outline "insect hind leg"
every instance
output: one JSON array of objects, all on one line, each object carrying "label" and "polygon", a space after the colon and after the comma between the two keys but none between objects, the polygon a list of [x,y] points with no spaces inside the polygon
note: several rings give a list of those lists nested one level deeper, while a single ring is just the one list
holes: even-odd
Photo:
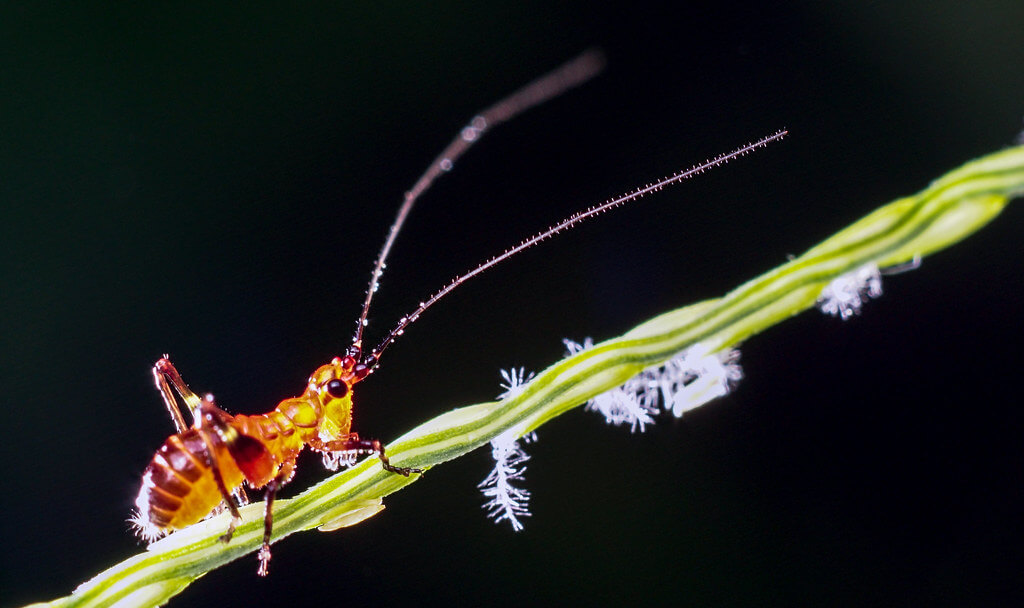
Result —
[{"label": "insect hind leg", "polygon": [[166,354],[153,365],[152,372],[156,387],[160,393],[178,433],[184,432],[188,427],[182,414],[181,409],[171,387],[172,385],[184,402],[188,411],[193,412],[201,406],[201,400],[185,383],[176,369],[170,361]]}]

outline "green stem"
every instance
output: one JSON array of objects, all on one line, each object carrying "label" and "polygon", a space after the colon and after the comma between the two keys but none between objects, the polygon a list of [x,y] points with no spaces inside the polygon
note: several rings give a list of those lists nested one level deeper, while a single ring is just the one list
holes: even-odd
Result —
[{"label": "green stem", "polygon": [[[663,314],[614,339],[605,341],[548,367],[513,398],[459,408],[425,423],[387,445],[392,462],[402,466],[429,468],[477,449],[506,431],[522,434],[608,390],[616,387],[646,368],[659,365],[696,343],[703,343],[711,353],[722,350],[814,305],[822,290],[836,278],[869,264],[884,268],[900,264],[945,248],[968,236],[995,217],[1013,197],[1024,194],[1024,149],[1023,145],[989,155],[949,172],[918,194],[885,205],[800,256],[736,288],[726,295]],[[262,532],[262,502],[243,508],[243,520],[230,544],[217,540],[227,526],[226,515],[214,517],[151,545],[149,550],[108,569],[79,587],[72,595],[49,603],[54,606],[107,606],[119,601],[136,606],[160,605],[204,573],[260,548]],[[375,456],[329,478],[293,498],[274,503],[274,540],[319,526],[332,528],[353,524],[377,512],[380,499],[417,480],[384,472]]]}]

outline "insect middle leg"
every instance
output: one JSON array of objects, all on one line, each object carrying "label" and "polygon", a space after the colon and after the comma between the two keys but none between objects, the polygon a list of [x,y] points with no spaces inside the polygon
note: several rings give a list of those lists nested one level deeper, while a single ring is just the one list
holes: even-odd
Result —
[{"label": "insect middle leg", "polygon": [[217,453],[220,440],[215,427],[218,413],[224,413],[215,406],[212,394],[207,394],[193,414],[202,439],[206,448],[206,460],[222,499],[231,515],[232,519],[226,532],[220,537],[221,541],[226,543],[230,541],[236,527],[241,521],[241,516],[233,494],[229,491],[223,477]]},{"label": "insect middle leg", "polygon": [[290,462],[282,468],[277,476],[267,484],[265,492],[264,533],[262,545],[258,553],[259,565],[257,573],[260,576],[267,576],[269,563],[271,556],[270,544],[273,522],[273,505],[278,489],[290,480],[294,472],[294,462]]}]

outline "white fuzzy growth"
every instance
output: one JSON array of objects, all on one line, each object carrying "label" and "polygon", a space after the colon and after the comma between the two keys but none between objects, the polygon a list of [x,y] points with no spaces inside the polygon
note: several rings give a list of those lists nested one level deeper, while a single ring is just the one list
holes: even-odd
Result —
[{"label": "white fuzzy growth", "polygon": [[136,535],[142,540],[148,544],[152,543],[166,535],[168,531],[160,528],[150,522],[148,514],[136,509],[132,514],[128,521]]},{"label": "white fuzzy growth", "polygon": [[[586,405],[587,410],[600,412],[608,423],[618,426],[629,425],[631,432],[644,432],[646,425],[654,424],[654,417],[662,411],[671,411],[676,417],[727,393],[744,375],[738,363],[739,351],[732,350],[711,354],[705,345],[697,344],[670,359],[661,367],[644,371],[621,386],[594,397]],[[513,428],[491,441],[494,469],[478,486],[488,500],[484,505],[489,517],[497,522],[507,519],[515,532],[523,529],[521,518],[531,516],[528,507],[530,492],[516,485],[524,480],[525,463],[529,458],[518,441],[518,432]],[[500,400],[513,397],[521,393],[534,374],[526,374],[523,368],[501,370],[503,392],[499,396]],[[569,357],[594,345],[588,337],[582,344],[569,340],[563,340]],[[535,434],[529,433],[522,438],[528,442],[536,440]]]},{"label": "white fuzzy growth", "polygon": [[[516,486],[516,482],[524,481],[522,475],[527,469],[521,465],[530,459],[528,455],[519,444],[516,430],[510,430],[490,441],[490,454],[495,460],[495,468],[477,486],[488,500],[482,507],[487,510],[487,517],[498,522],[506,519],[517,533],[522,527],[522,522],[518,518],[529,517],[529,490]],[[528,375],[523,367],[513,367],[508,370],[501,370],[503,391],[497,398],[506,399],[518,395],[534,376],[531,371]],[[537,440],[537,433],[528,433],[521,438],[528,443]]]},{"label": "white fuzzy growth", "polygon": [[528,490],[516,486],[514,482],[522,482],[526,467],[520,466],[529,459],[512,432],[507,432],[491,441],[492,455],[495,461],[495,467],[487,477],[478,485],[484,496],[490,499],[482,507],[488,511],[487,516],[497,522],[507,519],[515,532],[524,529],[519,518],[531,516],[528,507],[530,495]]},{"label": "white fuzzy growth", "polygon": [[631,432],[644,432],[646,424],[654,424],[653,415],[658,413],[657,404],[650,404],[642,401],[643,393],[637,391],[632,385],[632,381],[620,387],[599,395],[587,402],[586,409],[599,412],[604,416],[607,423],[617,426],[629,425]]},{"label": "white fuzzy growth", "polygon": [[[646,424],[654,424],[654,417],[663,410],[679,417],[684,413],[728,393],[743,376],[739,361],[739,351],[731,350],[716,354],[708,354],[708,348],[700,344],[696,344],[666,362],[663,366],[645,371],[618,387],[591,399],[585,406],[585,410],[601,412],[607,423],[619,426],[629,424],[631,432],[644,432]],[[564,340],[569,357],[594,345],[588,337],[582,344],[569,340]]]},{"label": "white fuzzy growth", "polygon": [[856,270],[836,278],[823,289],[817,301],[817,306],[823,313],[839,317],[844,320],[860,313],[866,300],[879,297],[882,293],[881,274],[877,265],[872,263],[862,266]]},{"label": "white fuzzy growth", "polygon": [[142,487],[135,503],[136,509],[128,521],[138,537],[148,544],[153,542],[166,535],[169,531],[161,528],[152,523],[150,516],[149,493],[154,486],[150,471],[143,476]]},{"label": "white fuzzy growth", "polygon": [[664,409],[671,412],[677,418],[689,411],[727,394],[743,377],[742,369],[738,362],[739,358],[739,350],[731,350],[709,355],[707,347],[701,344],[696,344],[674,357],[661,368],[644,372],[650,379],[648,387],[657,389],[661,397]]},{"label": "white fuzzy growth", "polygon": [[572,356],[592,347],[593,347],[593,342],[592,338],[588,337],[584,339],[582,344],[569,339],[563,339],[563,344],[565,345],[567,352],[567,356]]},{"label": "white fuzzy growth", "polygon": [[[489,500],[482,506],[489,512],[487,516],[497,522],[508,520],[515,532],[524,529],[519,518],[530,516],[528,506],[530,495],[529,491],[514,484],[524,481],[523,473],[527,469],[521,465],[530,459],[520,445],[515,430],[510,430],[491,441],[492,451],[495,467],[487,477],[477,486]],[[500,385],[504,390],[497,398],[502,399],[514,397],[523,391],[525,386],[534,376],[533,372],[527,373],[523,367],[499,370],[504,382]],[[528,443],[536,441],[536,434],[531,432],[521,438]]]},{"label": "white fuzzy growth", "polygon": [[[644,432],[647,424],[654,424],[653,416],[659,413],[657,400],[651,400],[649,393],[643,389],[647,380],[641,375],[628,381],[623,385],[599,395],[588,401],[584,408],[588,411],[597,411],[604,417],[607,423],[616,426],[629,425],[631,432]],[[582,344],[568,339],[562,339],[567,351],[567,356],[572,356],[593,346],[592,338],[586,338]]]},{"label": "white fuzzy growth", "polygon": [[533,372],[526,373],[523,367],[518,368],[502,369],[500,373],[504,381],[500,386],[505,390],[496,397],[500,400],[507,399],[516,396],[522,392],[525,386],[534,376]]}]

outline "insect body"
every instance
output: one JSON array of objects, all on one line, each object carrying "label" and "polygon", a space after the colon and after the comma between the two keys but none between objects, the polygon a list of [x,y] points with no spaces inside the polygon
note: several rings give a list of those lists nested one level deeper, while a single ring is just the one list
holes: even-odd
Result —
[{"label": "insect body", "polygon": [[[194,425],[170,437],[156,453],[143,475],[143,485],[137,500],[136,524],[144,538],[155,538],[167,530],[182,528],[200,521],[224,501],[233,516],[232,523],[223,538],[229,541],[239,516],[233,495],[244,483],[253,488],[265,488],[269,506],[277,490],[292,478],[298,454],[307,446],[326,455],[328,461],[368,452],[377,453],[385,469],[405,476],[420,470],[391,466],[381,443],[375,440],[365,440],[350,432],[352,420],[352,386],[368,374],[370,368],[349,354],[317,369],[309,379],[306,389],[301,396],[284,400],[270,413],[251,416],[231,415],[216,406],[210,394],[201,399],[190,390],[167,358],[161,358],[153,368],[154,378],[174,419],[178,421],[181,415],[171,387],[192,407]],[[260,573],[265,575],[269,556],[269,537],[272,525],[272,509],[268,506],[265,517],[265,543],[261,553]]]},{"label": "insect body", "polygon": [[[408,317],[404,317],[377,348],[364,355],[362,337],[371,301],[392,245],[414,202],[488,129],[593,77],[604,64],[598,53],[588,52],[532,83],[476,116],[436,159],[407,194],[375,265],[353,341],[346,354],[314,370],[302,395],[282,401],[270,413],[250,416],[232,415],[217,407],[211,394],[201,398],[190,390],[166,355],[153,366],[154,379],[177,430],[157,451],[145,470],[132,521],[140,536],[149,541],[202,520],[223,504],[232,515],[232,521],[222,540],[229,541],[240,518],[238,503],[244,500],[243,486],[265,489],[264,541],[259,553],[259,575],[267,575],[273,518],[272,503],[278,489],[292,478],[298,456],[305,447],[323,453],[325,464],[332,468],[352,461],[358,454],[375,453],[387,471],[407,476],[421,469],[392,466],[379,440],[361,438],[352,431],[352,387],[371,373],[381,354],[421,313],[444,294],[437,294]],[[186,425],[176,393],[193,416],[193,425]],[[468,275],[450,284],[448,290],[466,279]]]},{"label": "insect body", "polygon": [[[392,465],[382,444],[374,439],[362,439],[352,431],[352,387],[373,372],[382,352],[428,308],[464,282],[517,253],[584,220],[760,148],[786,135],[781,131],[706,162],[576,214],[461,275],[401,319],[374,350],[363,353],[363,333],[370,305],[391,247],[414,202],[441,175],[451,169],[455,161],[490,128],[593,77],[604,63],[598,54],[591,51],[530,84],[476,116],[431,165],[406,196],[377,259],[352,344],[344,355],[313,371],[302,395],[281,401],[275,409],[264,415],[232,415],[219,408],[210,394],[201,398],[190,390],[166,355],[153,366],[154,379],[177,430],[153,456],[145,471],[133,521],[141,537],[149,541],[202,520],[223,504],[233,518],[221,540],[229,541],[240,518],[238,503],[244,500],[243,486],[265,490],[264,538],[259,554],[259,575],[267,575],[273,519],[273,501],[277,491],[293,477],[298,455],[307,447],[324,455],[325,464],[332,468],[353,461],[358,454],[375,453],[386,471],[407,476],[422,470]],[[186,425],[176,393],[193,416],[192,426]]]}]

